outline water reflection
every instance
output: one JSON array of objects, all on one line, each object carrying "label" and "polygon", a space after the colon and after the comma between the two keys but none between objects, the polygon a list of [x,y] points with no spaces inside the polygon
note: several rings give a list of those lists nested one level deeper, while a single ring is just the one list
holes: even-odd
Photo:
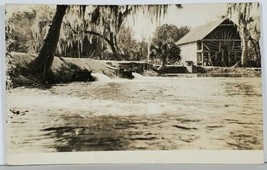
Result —
[{"label": "water reflection", "polygon": [[262,149],[262,111],[261,78],[218,78],[199,78],[153,77],[133,80],[115,80],[82,83],[75,83],[53,86],[49,89],[17,88],[8,97],[9,108],[14,112],[28,110],[25,114],[16,115],[12,113],[8,120],[9,148],[10,152],[24,153],[41,151],[46,152],[90,151],[111,150],[155,150],[188,149]]},{"label": "water reflection", "polygon": [[[57,152],[75,151],[122,150],[141,150],[158,149],[162,150],[179,148],[178,143],[190,143],[198,138],[196,134],[194,134],[197,128],[184,124],[184,122],[190,123],[191,122],[200,122],[197,120],[192,120],[180,118],[173,116],[164,116],[151,116],[147,117],[141,116],[105,116],[91,117],[85,120],[77,120],[73,123],[72,118],[65,119],[64,124],[68,124],[72,126],[65,126],[53,127],[42,129],[47,137],[51,138],[55,138],[55,144],[49,146],[53,148],[56,147]],[[175,135],[177,140],[173,140]]]},{"label": "water reflection", "polygon": [[49,138],[55,138],[56,143],[50,147],[56,147],[57,151],[61,152],[72,151],[85,151],[92,150],[90,151],[107,150],[128,150],[133,148],[129,145],[131,141],[144,140],[153,140],[157,138],[150,133],[143,134],[143,131],[135,130],[142,126],[147,126],[147,121],[143,121],[139,118],[127,117],[101,116],[96,117],[90,117],[87,119],[73,119],[70,117],[64,119],[64,124],[68,124],[73,126],[68,126],[52,127],[43,129],[43,130]]}]

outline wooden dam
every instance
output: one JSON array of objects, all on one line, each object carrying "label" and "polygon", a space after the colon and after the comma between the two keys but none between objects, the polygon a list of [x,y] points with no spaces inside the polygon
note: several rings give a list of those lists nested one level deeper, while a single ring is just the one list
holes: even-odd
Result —
[{"label": "wooden dam", "polygon": [[131,73],[135,72],[141,74],[143,74],[145,70],[154,70],[158,72],[163,75],[169,76],[177,74],[188,73],[194,73],[202,71],[198,68],[198,66],[194,66],[193,63],[187,63],[187,66],[175,65],[166,65],[166,67],[164,70],[160,71],[156,70],[161,66],[159,65],[153,65],[147,62],[143,61],[124,61],[106,60],[101,61],[104,62],[108,65],[110,69],[114,70],[116,75],[122,78],[134,78],[133,74]]}]

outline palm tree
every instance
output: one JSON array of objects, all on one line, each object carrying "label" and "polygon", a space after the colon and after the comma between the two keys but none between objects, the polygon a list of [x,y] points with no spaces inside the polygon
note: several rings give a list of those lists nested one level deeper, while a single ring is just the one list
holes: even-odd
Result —
[{"label": "palm tree", "polygon": [[153,42],[150,47],[150,55],[159,58],[161,61],[161,66],[157,69],[160,70],[160,71],[165,69],[167,64],[168,60],[173,62],[180,61],[181,59],[180,52],[181,52],[180,48],[176,45],[172,39],[169,39],[165,41],[159,40]]}]

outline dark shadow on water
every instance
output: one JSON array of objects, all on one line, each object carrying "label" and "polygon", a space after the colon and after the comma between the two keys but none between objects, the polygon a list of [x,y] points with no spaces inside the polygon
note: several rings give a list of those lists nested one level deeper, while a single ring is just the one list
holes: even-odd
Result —
[{"label": "dark shadow on water", "polygon": [[129,143],[129,132],[127,129],[131,127],[128,121],[117,119],[113,117],[105,116],[101,116],[97,117],[92,117],[85,119],[81,118],[73,119],[73,117],[63,118],[65,126],[64,125],[56,127],[50,127],[41,130],[45,132],[45,135],[49,138],[55,139],[55,144],[50,148],[55,148],[59,152],[85,151],[96,151],[119,150],[127,150]]},{"label": "dark shadow on water", "polygon": [[47,131],[46,135],[50,138],[55,138],[55,145],[49,147],[54,148],[59,152],[85,151],[95,151],[116,150],[124,150],[123,147],[127,146],[127,142],[123,140],[123,135],[118,134],[114,134],[114,132],[110,132],[110,134],[106,134],[102,132],[100,133],[90,131],[92,130],[86,127],[59,127],[57,128],[51,128],[51,129]]},{"label": "dark shadow on water", "polygon": [[258,95],[255,90],[255,87],[253,85],[247,84],[244,82],[243,83],[237,82],[233,82],[231,83],[226,83],[225,86],[225,91],[227,95],[231,96],[238,95],[242,95],[249,96]]},{"label": "dark shadow on water", "polygon": [[[148,118],[144,116],[105,116],[91,116],[84,118],[76,116],[68,116],[62,117],[63,123],[61,126],[52,127],[48,127],[41,130],[45,133],[46,138],[52,139],[56,142],[52,145],[48,146],[50,148],[55,148],[57,152],[91,151],[101,151],[124,150],[148,150],[154,148],[147,143],[154,143],[154,145],[160,144],[163,139],[162,139],[160,135],[150,130],[149,129],[156,124],[158,128],[157,132],[160,132],[159,119],[162,120],[161,116],[156,118],[154,117]],[[158,148],[163,148],[163,146],[159,146]]]}]

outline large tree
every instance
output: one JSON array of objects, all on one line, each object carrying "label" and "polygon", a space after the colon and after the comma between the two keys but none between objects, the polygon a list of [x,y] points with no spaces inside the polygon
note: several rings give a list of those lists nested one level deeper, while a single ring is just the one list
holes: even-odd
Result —
[{"label": "large tree", "polygon": [[121,28],[118,38],[118,44],[119,52],[122,57],[123,60],[130,60],[135,61],[146,60],[147,56],[147,53],[148,43],[143,40],[137,40],[134,38],[134,34],[132,29],[129,27],[125,27],[125,26]]},{"label": "large tree", "polygon": [[[130,15],[134,16],[138,11],[143,10],[144,14],[152,18],[152,21],[154,17],[156,21],[167,13],[168,5],[131,5],[115,6],[108,5],[106,6],[88,6],[93,11],[89,15],[89,19],[90,19],[88,24],[93,25],[99,26],[103,29],[110,29],[108,36],[109,36],[111,42],[115,43],[117,39],[114,39],[114,32],[118,32],[120,30],[122,22],[124,17],[126,17]],[[59,38],[61,24],[66,11],[69,5],[57,5],[55,16],[54,16],[43,46],[40,51],[38,56],[32,63],[32,68],[35,73],[39,74],[42,81],[49,79],[49,75],[51,72],[51,68],[54,56]],[[80,16],[85,17],[84,15],[86,11],[87,6],[81,5],[79,10]],[[181,8],[181,5],[175,5],[179,8]],[[82,24],[85,26],[85,23]],[[85,31],[82,32],[86,33]]]},{"label": "large tree", "polygon": [[[63,33],[67,32],[67,36],[64,36],[65,38],[64,42],[69,41],[74,41],[77,46],[77,51],[81,51],[84,47],[83,40],[92,40],[93,37],[97,37],[103,40],[101,44],[105,43],[109,48],[113,54],[113,59],[118,60],[122,59],[120,52],[122,51],[119,48],[118,43],[121,29],[124,24],[124,21],[129,19],[129,16],[134,16],[138,11],[143,10],[144,14],[146,14],[155,19],[154,22],[157,22],[157,18],[165,15],[168,5],[159,5],[141,6],[119,5],[99,5],[97,6],[72,6],[65,16],[65,18],[63,21],[63,25],[69,28],[71,36],[69,36],[68,30],[63,30]],[[71,44],[73,46],[72,42],[67,44],[67,45]],[[158,14],[155,12],[158,11]]]},{"label": "large tree", "polygon": [[249,27],[250,37],[250,44],[249,42],[250,53],[253,55],[250,58],[249,65],[255,67],[261,67],[261,60],[260,43],[260,16],[255,16],[254,18],[253,16],[253,21],[250,25]]},{"label": "large tree", "polygon": [[54,16],[52,21],[51,26],[46,37],[44,41],[44,43],[36,59],[31,63],[31,67],[34,72],[38,74],[41,81],[44,81],[49,79],[51,74],[51,68],[54,58],[54,54],[56,50],[59,38],[62,20],[68,7],[68,5],[57,5],[56,12]]},{"label": "large tree", "polygon": [[106,43],[109,47],[113,53],[114,58],[112,59],[120,60],[120,57],[118,53],[117,40],[117,35],[119,31],[123,21],[129,10],[128,7],[124,9],[124,6],[106,5],[108,6],[91,6],[86,8],[86,6],[72,6],[66,15],[63,21],[64,28],[63,32],[64,36],[60,39],[64,42],[59,45],[64,46],[69,46],[76,47],[78,52],[78,56],[80,57],[85,45],[84,43],[89,41],[90,43],[96,37],[102,40],[101,44]]},{"label": "large tree", "polygon": [[238,26],[239,33],[242,41],[242,49],[241,60],[241,64],[243,67],[247,67],[248,65],[248,47],[251,33],[252,29],[250,29],[251,22],[252,24],[254,20],[252,14],[253,11],[251,10],[259,10],[259,3],[229,3],[228,6],[228,10],[227,12],[230,17],[234,18],[236,17],[237,18]]},{"label": "large tree", "polygon": [[34,20],[29,25],[31,28],[28,30],[31,31],[32,39],[31,39],[33,42],[31,49],[32,47],[32,52],[37,53],[40,51],[44,43],[43,39],[44,40],[47,34],[52,21],[51,20],[55,14],[55,9],[48,5],[37,5],[31,8],[36,14]]},{"label": "large tree", "polygon": [[155,41],[155,39],[159,39],[163,41],[167,41],[169,39],[174,40],[172,41],[176,42],[181,39],[184,35],[188,33],[190,29],[186,26],[178,27],[172,24],[164,24],[161,26],[157,27],[155,32],[154,33],[153,41]]}]

